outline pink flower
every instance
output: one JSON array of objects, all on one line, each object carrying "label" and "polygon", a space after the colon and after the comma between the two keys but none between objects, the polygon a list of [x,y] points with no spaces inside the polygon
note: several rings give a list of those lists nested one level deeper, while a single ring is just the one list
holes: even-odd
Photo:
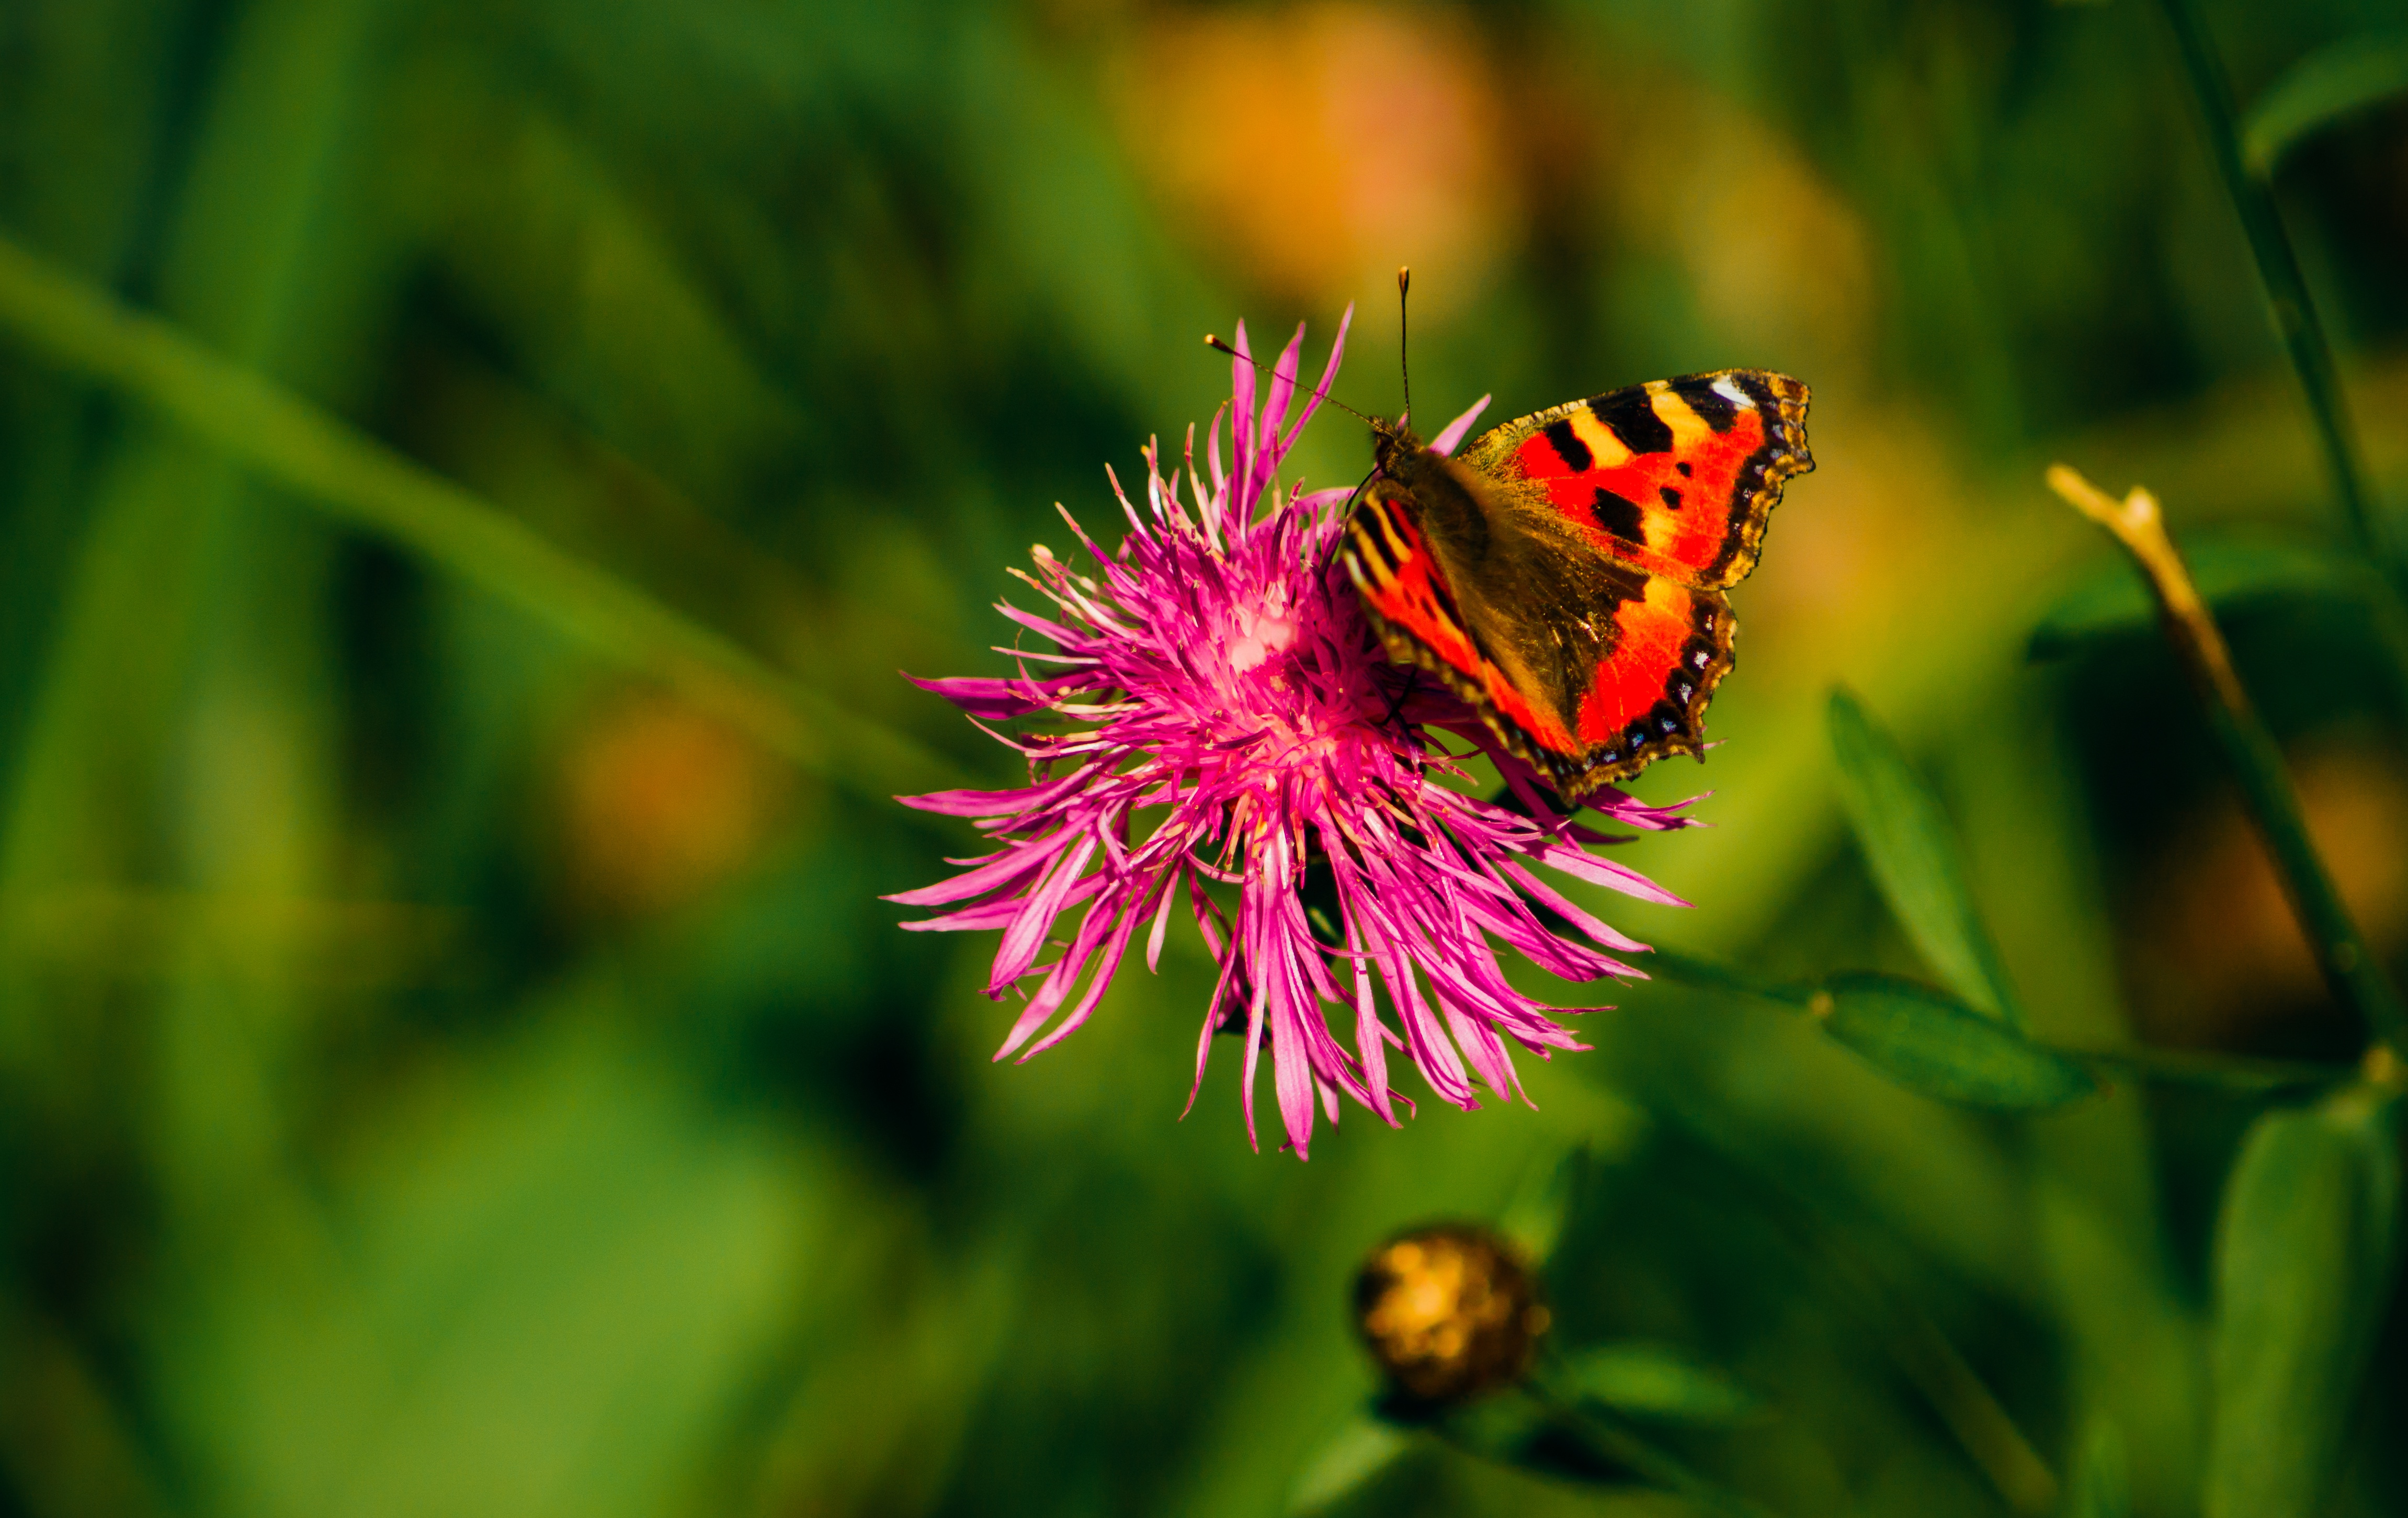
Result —
[{"label": "pink flower", "polygon": [[[1208,432],[1209,489],[1188,439],[1184,470],[1165,479],[1152,447],[1141,510],[1111,478],[1130,531],[1110,554],[1063,512],[1094,568],[1082,574],[1040,545],[1026,581],[1054,603],[1048,614],[997,608],[1054,650],[1015,649],[1017,677],[919,680],[985,723],[1048,712],[1059,723],[996,738],[1028,756],[1028,786],[903,798],[920,809],[974,819],[997,847],[949,880],[890,899],[953,909],[910,928],[1002,932],[987,991],[996,998],[1038,981],[996,1058],[1052,1048],[1088,1019],[1141,928],[1152,968],[1182,896],[1220,971],[1199,1035],[1192,1106],[1217,1032],[1242,1032],[1247,1134],[1254,1138],[1254,1081],[1267,1049],[1289,1145],[1306,1156],[1318,1104],[1337,1122],[1341,1093],[1397,1124],[1388,1050],[1403,1049],[1440,1098],[1476,1108],[1474,1076],[1493,1093],[1522,1096],[1508,1041],[1540,1053],[1584,1048],[1547,1008],[1509,985],[1496,955],[1500,942],[1560,978],[1641,977],[1609,952],[1644,951],[1541,880],[1533,864],[1653,901],[1677,898],[1581,846],[1615,840],[1573,822],[1528,767],[1500,752],[1475,712],[1381,654],[1331,548],[1350,491],[1279,492],[1274,475],[1338,370],[1343,323],[1321,386],[1292,420],[1303,329],[1281,354],[1258,415],[1255,369],[1236,361],[1229,467],[1224,467],[1219,417]],[[1586,804],[1624,826],[1662,830],[1688,820],[1604,789]],[[1466,744],[1498,766],[1514,805],[1464,792]],[[1330,1010],[1352,1006],[1352,1048],[1331,1027]],[[1433,444],[1450,450],[1469,429],[1476,406]],[[1066,944],[1054,930],[1075,914]]]}]

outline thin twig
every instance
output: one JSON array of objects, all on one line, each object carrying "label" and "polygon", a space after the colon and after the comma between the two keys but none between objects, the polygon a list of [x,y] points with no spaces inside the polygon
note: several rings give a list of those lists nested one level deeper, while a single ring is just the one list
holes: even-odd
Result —
[{"label": "thin twig", "polygon": [[2311,838],[2279,749],[2255,710],[2231,665],[2229,650],[2164,526],[2156,497],[2137,486],[2119,503],[2061,463],[2046,473],[2050,487],[2086,516],[2108,529],[2138,563],[2150,583],[2167,637],[2198,688],[2256,823],[2276,863],[2286,892],[2334,995],[2359,1012],[2372,1037],[2398,1051],[2408,1050],[2408,1011],[2384,964],[2368,948]]}]

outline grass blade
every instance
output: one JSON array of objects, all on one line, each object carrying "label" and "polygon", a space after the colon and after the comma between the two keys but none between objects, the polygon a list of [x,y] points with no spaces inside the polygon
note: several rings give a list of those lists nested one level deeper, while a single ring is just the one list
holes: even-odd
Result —
[{"label": "grass blade", "polygon": [[2408,603],[2408,566],[2399,560],[2370,480],[2332,349],[2281,215],[2266,182],[2251,174],[2244,162],[2231,86],[2196,0],[2159,0],[2205,128],[2212,155],[2238,215],[2266,291],[2272,317],[2303,391],[2345,525],[2358,548],[2383,573],[2394,597]]},{"label": "grass blade", "polygon": [[391,539],[606,658],[654,676],[821,778],[883,795],[964,784],[957,767],[907,737],[846,710],[717,632],[684,618],[636,588],[561,551],[498,508],[402,455],[259,374],[212,352],[168,323],[125,308],[105,291],[0,238],[0,325],[56,360],[153,407],[238,462],[335,517]]}]

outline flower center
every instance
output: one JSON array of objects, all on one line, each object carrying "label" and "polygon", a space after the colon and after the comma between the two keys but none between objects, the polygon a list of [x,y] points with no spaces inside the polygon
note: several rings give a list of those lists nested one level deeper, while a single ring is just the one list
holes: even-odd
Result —
[{"label": "flower center", "polygon": [[1251,673],[1274,656],[1286,653],[1295,645],[1300,629],[1297,619],[1283,605],[1238,608],[1236,618],[1236,636],[1229,644],[1227,655],[1232,672],[1240,675]]}]

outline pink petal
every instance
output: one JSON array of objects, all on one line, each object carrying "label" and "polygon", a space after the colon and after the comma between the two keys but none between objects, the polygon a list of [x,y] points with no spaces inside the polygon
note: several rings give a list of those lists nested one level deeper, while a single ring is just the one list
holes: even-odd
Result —
[{"label": "pink petal", "polygon": [[1620,933],[1551,887],[1522,865],[1508,861],[1501,866],[1504,871],[1523,885],[1535,899],[1579,928],[1594,940],[1610,948],[1631,952],[1649,952],[1649,946]]},{"label": "pink petal", "polygon": [[1082,672],[1043,681],[1016,679],[955,678],[929,680],[905,674],[904,678],[922,689],[937,694],[975,716],[993,721],[1011,719],[1048,707],[1063,692],[1076,690],[1094,683],[1093,677]]},{"label": "pink petal", "polygon": [[1282,439],[1280,445],[1283,455],[1293,447],[1306,423],[1331,392],[1342,356],[1354,306],[1350,302],[1341,316],[1340,326],[1333,343],[1322,380],[1316,388],[1309,394],[1300,414]]},{"label": "pink petal", "polygon": [[1632,896],[1672,906],[1686,907],[1691,905],[1630,868],[1588,853],[1570,844],[1555,844],[1535,852],[1533,857],[1566,873]]},{"label": "pink petal", "polygon": [[1301,322],[1273,367],[1272,381],[1260,416],[1257,448],[1265,463],[1265,477],[1275,471],[1281,456],[1280,443],[1281,430],[1293,399],[1305,331]]},{"label": "pink petal", "polygon": [[1469,408],[1449,423],[1427,444],[1431,451],[1449,455],[1469,431],[1474,422],[1494,397],[1484,394]]},{"label": "pink petal", "polygon": [[989,995],[998,994],[1030,968],[1069,890],[1098,847],[1093,836],[1085,837],[1068,857],[1054,866],[1042,883],[1030,895],[1005,932],[990,976]]},{"label": "pink petal", "polygon": [[1254,480],[1256,448],[1256,378],[1242,318],[1235,328],[1232,398],[1232,477],[1226,495],[1240,519],[1258,493]]},{"label": "pink petal", "polygon": [[1001,888],[1039,867],[1076,836],[1076,830],[1066,828],[1045,838],[1011,845],[975,869],[933,885],[886,896],[882,899],[909,906],[930,906],[961,900]]},{"label": "pink petal", "polygon": [[1092,764],[1074,768],[1071,772],[1043,785],[1007,791],[957,790],[895,798],[903,804],[918,809],[952,815],[979,818],[1027,812],[1039,809],[1085,785],[1096,767]]}]

